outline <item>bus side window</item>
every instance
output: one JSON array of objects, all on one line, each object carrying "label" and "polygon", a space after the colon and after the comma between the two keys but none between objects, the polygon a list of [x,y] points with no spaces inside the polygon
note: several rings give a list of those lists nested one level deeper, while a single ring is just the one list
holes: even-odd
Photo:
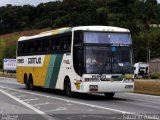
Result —
[{"label": "bus side window", "polygon": [[49,50],[50,45],[49,44],[49,40],[47,36],[46,38],[42,38],[42,48],[43,52],[49,52],[50,48]]},{"label": "bus side window", "polygon": [[34,43],[34,41],[31,41],[29,46],[30,48],[30,52],[31,54],[35,52]]},{"label": "bus side window", "polygon": [[41,41],[42,40],[39,39],[35,40],[35,51],[36,53],[40,53],[42,50]]},{"label": "bus side window", "polygon": [[18,45],[18,53],[17,54],[18,56],[23,54],[24,50],[24,46],[23,48],[24,42],[19,42]]},{"label": "bus side window", "polygon": [[27,45],[28,47],[27,42],[23,42],[22,46],[23,46],[22,54],[27,54],[28,52]]},{"label": "bus side window", "polygon": [[55,37],[52,37],[51,39],[51,43],[50,47],[51,45],[51,50],[52,52],[56,50],[55,39]]},{"label": "bus side window", "polygon": [[61,41],[62,43],[61,42],[62,46],[62,50],[69,51],[70,51],[71,45],[71,34],[67,35],[65,35],[63,36]]},{"label": "bus side window", "polygon": [[46,52],[47,51],[47,47],[46,43],[47,45],[46,39],[43,39],[43,44],[42,42],[43,48],[43,52]]},{"label": "bus side window", "polygon": [[48,36],[46,39],[46,52],[49,52],[50,50],[50,40]]},{"label": "bus side window", "polygon": [[59,51],[61,47],[60,46],[60,37],[58,35],[55,40],[56,50]]},{"label": "bus side window", "polygon": [[72,37],[71,39],[71,34],[67,36],[67,50],[69,50],[70,52],[71,48],[71,41]]}]

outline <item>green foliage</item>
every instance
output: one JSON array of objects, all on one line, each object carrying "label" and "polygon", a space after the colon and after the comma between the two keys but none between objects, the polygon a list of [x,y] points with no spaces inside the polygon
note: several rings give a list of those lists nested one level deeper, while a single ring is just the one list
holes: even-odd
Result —
[{"label": "green foliage", "polygon": [[[30,5],[19,6],[15,6],[9,5],[0,7],[0,34],[10,33],[16,31],[20,31],[28,29],[38,28],[47,28],[45,27],[53,28],[69,26],[93,25],[102,25],[117,26],[126,28],[130,29],[133,38],[134,48],[136,49],[135,54],[135,62],[142,61],[142,62],[147,60],[147,56],[148,46],[151,51],[151,58],[160,57],[160,46],[159,42],[160,38],[160,30],[157,28],[150,28],[150,24],[160,24],[160,4],[158,4],[156,0],[63,0],[55,1],[46,3],[42,3],[35,7]],[[1,54],[4,52],[4,44],[0,39],[0,46],[2,49],[0,51],[0,59],[2,59]],[[7,56],[14,57],[7,52]],[[13,39],[11,38],[9,41]],[[8,49],[10,48],[5,48]]]},{"label": "green foliage", "polygon": [[16,42],[19,37],[19,35],[15,34],[13,35],[1,38],[0,39],[0,68],[4,67],[3,66],[3,59],[6,58],[15,58],[16,56]]},{"label": "green foliage", "polygon": [[103,25],[108,25],[108,9],[104,7],[103,7],[96,9],[97,20],[97,24],[102,24],[103,22]]},{"label": "green foliage", "polygon": [[2,55],[2,58],[16,58],[16,46],[14,45],[8,45],[10,46],[6,46]]},{"label": "green foliage", "polygon": [[150,74],[152,80],[153,79],[160,79],[160,72],[154,72]]},{"label": "green foliage", "polygon": [[4,40],[3,42],[0,38],[0,68],[2,68],[2,64],[3,66],[2,62],[3,58],[2,60],[2,55],[4,51],[4,47],[5,45]]}]

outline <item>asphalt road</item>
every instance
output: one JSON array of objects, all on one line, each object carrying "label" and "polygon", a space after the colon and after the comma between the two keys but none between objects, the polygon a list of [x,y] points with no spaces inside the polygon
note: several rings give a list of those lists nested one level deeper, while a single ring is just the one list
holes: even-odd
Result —
[{"label": "asphalt road", "polygon": [[77,94],[72,98],[65,96],[62,91],[46,89],[38,88],[34,91],[30,91],[25,89],[24,85],[18,84],[15,79],[7,78],[0,78],[0,112],[3,115],[6,113],[16,115],[12,117],[17,117],[21,119],[28,119],[27,117],[38,120],[43,119],[55,119],[59,120],[63,119],[70,120],[91,120],[89,119],[96,120],[113,120],[134,119],[139,120],[144,118],[149,120],[154,119],[160,119],[160,96],[145,95],[132,93],[117,93],[113,99],[106,99],[103,94],[91,94],[93,95],[85,94]]}]

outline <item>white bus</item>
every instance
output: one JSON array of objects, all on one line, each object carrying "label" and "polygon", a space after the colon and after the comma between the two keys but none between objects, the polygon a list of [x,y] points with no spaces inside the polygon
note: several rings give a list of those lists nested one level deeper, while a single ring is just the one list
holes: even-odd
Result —
[{"label": "white bus", "polygon": [[132,41],[130,33],[128,29],[106,26],[81,26],[77,27],[71,27],[58,29],[44,32],[40,34],[32,36],[28,36],[20,37],[17,43],[17,81],[25,85],[27,89],[32,89],[36,86],[40,86],[44,88],[48,88],[64,90],[68,96],[72,96],[73,92],[86,93],[103,93],[107,97],[113,97],[116,92],[132,92],[134,88],[134,82],[133,73],[134,75],[132,52]]}]

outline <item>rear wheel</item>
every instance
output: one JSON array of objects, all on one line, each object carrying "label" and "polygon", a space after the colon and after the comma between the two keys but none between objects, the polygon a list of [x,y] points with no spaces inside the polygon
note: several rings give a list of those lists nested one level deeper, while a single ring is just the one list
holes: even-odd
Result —
[{"label": "rear wheel", "polygon": [[27,76],[25,76],[24,79],[25,85],[25,87],[28,91],[30,89],[29,80]]},{"label": "rear wheel", "polygon": [[29,86],[30,90],[34,90],[35,86],[34,88],[33,80],[32,76],[30,76],[29,81]]},{"label": "rear wheel", "polygon": [[114,98],[112,97],[116,94],[114,93],[104,93],[105,97],[108,98]]}]

